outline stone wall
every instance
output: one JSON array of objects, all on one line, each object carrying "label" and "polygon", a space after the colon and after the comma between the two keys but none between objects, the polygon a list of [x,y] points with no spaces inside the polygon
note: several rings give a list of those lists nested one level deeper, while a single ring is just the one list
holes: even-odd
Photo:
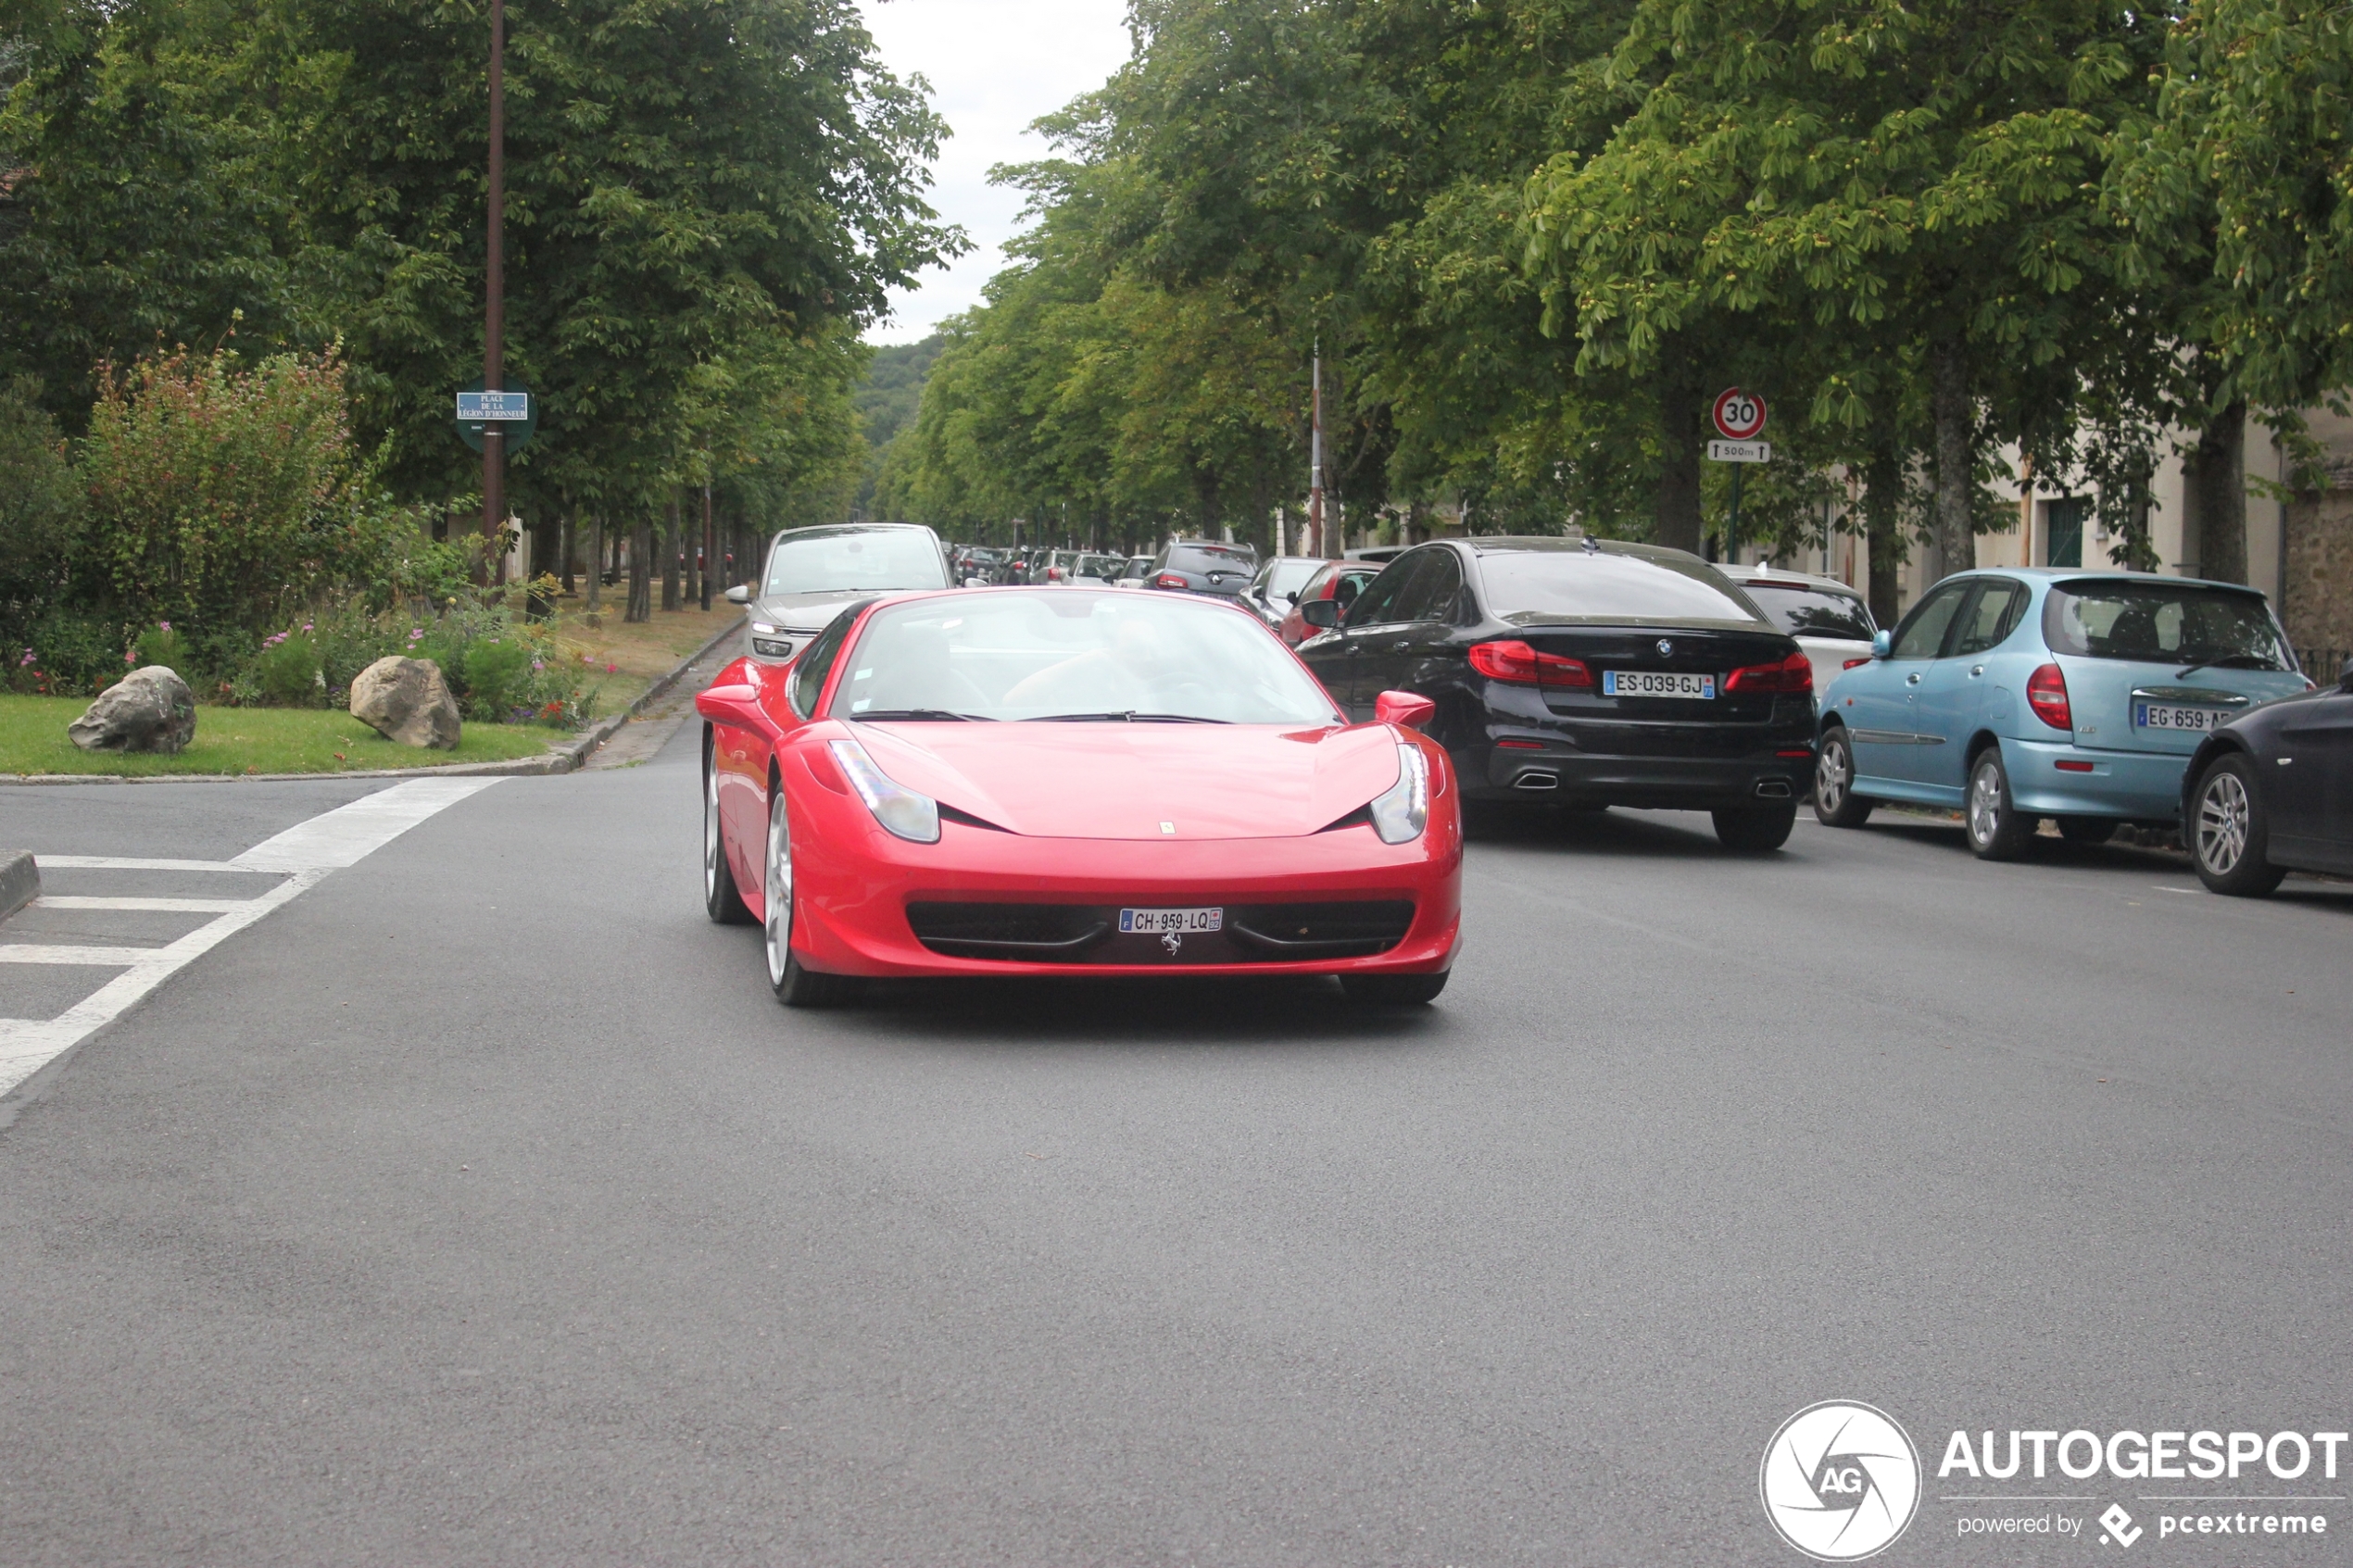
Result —
[{"label": "stone wall", "polygon": [[[2285,596],[2281,613],[2292,641],[2299,649],[2333,651],[2340,658],[2353,647],[2353,474],[2340,476],[2332,465],[2330,490],[2302,493],[2287,508]],[[2328,671],[2314,673],[2334,674],[2333,663]]]}]

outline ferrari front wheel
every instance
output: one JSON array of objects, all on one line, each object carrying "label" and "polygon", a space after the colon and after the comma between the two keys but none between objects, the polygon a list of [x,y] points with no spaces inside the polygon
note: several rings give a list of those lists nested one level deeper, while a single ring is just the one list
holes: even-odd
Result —
[{"label": "ferrari front wheel", "polygon": [[1434,1000],[1445,989],[1451,972],[1434,973],[1410,974],[1353,974],[1340,976],[1344,996],[1353,1004],[1379,1007],[1403,1007],[1425,1005]]},{"label": "ferrari front wheel", "polygon": [[763,945],[770,982],[779,1000],[788,1007],[824,1007],[843,1001],[850,984],[845,977],[814,972],[803,967],[791,950],[794,902],[793,874],[788,812],[781,782],[772,785],[763,881]]}]

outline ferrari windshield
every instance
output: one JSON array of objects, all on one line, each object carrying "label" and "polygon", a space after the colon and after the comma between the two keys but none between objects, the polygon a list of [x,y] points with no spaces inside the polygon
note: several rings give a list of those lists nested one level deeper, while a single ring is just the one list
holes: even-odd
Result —
[{"label": "ferrari windshield", "polygon": [[846,663],[828,715],[840,719],[1150,721],[1210,721],[1306,727],[1344,722],[1318,684],[1258,619],[1215,603],[1172,595],[1048,588],[1034,592],[985,592],[886,606],[871,615]]},{"label": "ferrari windshield", "polygon": [[846,529],[815,530],[781,537],[771,558],[764,594],[771,596],[840,591],[880,592],[949,587],[944,561],[929,533],[917,529]]}]

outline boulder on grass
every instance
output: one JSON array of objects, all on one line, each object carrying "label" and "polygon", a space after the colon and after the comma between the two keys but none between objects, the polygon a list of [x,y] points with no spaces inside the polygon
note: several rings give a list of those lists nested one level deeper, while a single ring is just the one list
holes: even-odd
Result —
[{"label": "boulder on grass", "polygon": [[438,666],[433,660],[393,656],[375,660],[353,680],[348,711],[388,739],[412,746],[453,749],[459,745],[462,718]]},{"label": "boulder on grass", "polygon": [[116,684],[105,690],[69,728],[69,737],[78,747],[90,751],[179,753],[194,739],[196,726],[195,704],[189,685],[170,668],[157,665],[136,669]]}]

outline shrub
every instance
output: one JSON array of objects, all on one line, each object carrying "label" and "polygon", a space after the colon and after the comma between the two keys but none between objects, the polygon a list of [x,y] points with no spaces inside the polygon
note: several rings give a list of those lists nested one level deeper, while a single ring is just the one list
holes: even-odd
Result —
[{"label": "shrub", "polygon": [[287,595],[307,596],[328,572],[342,545],[362,557],[380,552],[354,501],[355,458],[346,420],[343,365],[333,354],[277,356],[246,370],[233,354],[219,349],[205,358],[182,353],[138,361],[126,374],[106,370],[81,457],[89,509],[82,569],[96,596],[136,622],[172,621],[192,635],[265,625]]},{"label": "shrub", "polygon": [[91,695],[120,680],[125,671],[122,626],[109,618],[60,608],[50,609],[34,623],[22,646],[11,650],[10,681],[11,689],[52,695]]},{"label": "shrub", "polygon": [[81,527],[82,500],[55,422],[37,406],[38,384],[30,377],[0,384],[0,635],[21,643],[35,620],[58,598],[65,586],[69,558]]},{"label": "shrub", "polygon": [[254,675],[264,700],[274,706],[299,707],[318,706],[322,695],[321,665],[318,646],[307,625],[300,631],[281,632],[267,639],[254,664]]},{"label": "shrub", "polygon": [[183,679],[192,679],[193,661],[189,643],[166,621],[141,633],[135,641],[133,663],[140,666],[160,665],[182,674]]},{"label": "shrub", "polygon": [[507,722],[514,707],[530,702],[529,680],[532,674],[533,650],[523,639],[511,635],[476,639],[467,649],[463,657],[462,672],[470,715],[481,721]]}]

